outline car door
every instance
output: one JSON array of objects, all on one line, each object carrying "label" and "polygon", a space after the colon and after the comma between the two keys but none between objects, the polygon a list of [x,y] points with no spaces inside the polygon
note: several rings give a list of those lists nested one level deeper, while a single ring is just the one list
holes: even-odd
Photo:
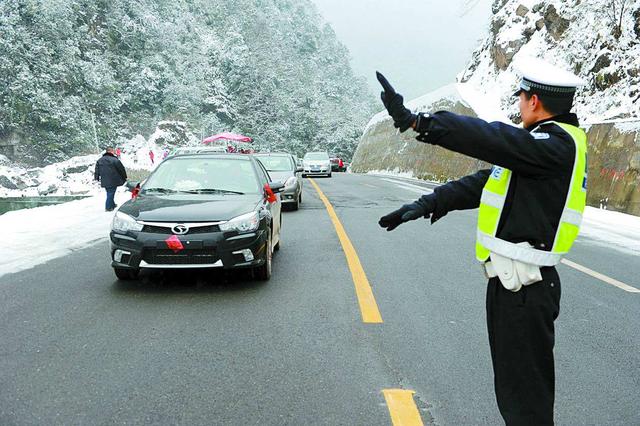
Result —
[{"label": "car door", "polygon": [[[270,203],[263,197],[263,208],[268,211],[272,218],[272,236],[273,234],[272,244],[274,245],[279,242],[281,226],[281,198],[280,193],[276,194],[276,202]],[[271,178],[261,162],[256,160],[256,164],[258,168],[259,179],[262,186],[271,182]]]}]

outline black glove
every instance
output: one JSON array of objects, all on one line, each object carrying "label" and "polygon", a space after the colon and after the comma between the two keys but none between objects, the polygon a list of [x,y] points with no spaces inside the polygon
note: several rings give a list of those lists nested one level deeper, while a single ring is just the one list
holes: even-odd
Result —
[{"label": "black glove", "polygon": [[395,127],[400,129],[401,133],[410,128],[417,116],[404,106],[403,102],[403,98],[400,94],[396,93],[394,89],[387,80],[380,72],[376,72],[377,78],[384,90],[381,93],[381,99],[390,116],[393,118]]},{"label": "black glove", "polygon": [[403,223],[420,218],[420,217],[429,218],[434,211],[436,206],[435,197],[432,193],[428,195],[424,195],[413,203],[404,205],[399,209],[391,213],[380,218],[379,225],[389,231],[393,230]]}]

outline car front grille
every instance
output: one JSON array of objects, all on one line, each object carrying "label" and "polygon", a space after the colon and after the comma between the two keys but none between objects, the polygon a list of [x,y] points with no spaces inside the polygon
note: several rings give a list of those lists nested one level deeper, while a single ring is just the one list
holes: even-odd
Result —
[{"label": "car front grille", "polygon": [[143,254],[143,260],[149,264],[158,265],[163,265],[208,264],[212,264],[219,260],[217,254],[214,249],[187,249],[177,252],[177,253],[170,249],[146,249]]},{"label": "car front grille", "polygon": [[[161,234],[165,234],[169,235],[174,234],[170,227],[157,226],[151,225],[144,225],[142,232]],[[211,225],[209,226],[195,227],[189,228],[188,235],[197,234],[216,232],[220,231],[219,226],[215,225]]]}]

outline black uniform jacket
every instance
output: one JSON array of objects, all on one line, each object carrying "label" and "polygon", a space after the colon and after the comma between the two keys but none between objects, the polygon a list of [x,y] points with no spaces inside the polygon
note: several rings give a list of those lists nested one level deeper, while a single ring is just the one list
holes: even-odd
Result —
[{"label": "black uniform jacket", "polygon": [[[480,119],[444,112],[436,112],[432,117],[427,134],[422,140],[487,162],[511,170],[512,176],[496,237],[515,243],[526,241],[538,249],[551,250],[570,184],[575,158],[575,145],[571,136],[556,124],[548,121],[556,121],[578,126],[577,117],[573,114],[564,114],[534,124],[525,129],[498,122],[489,123]],[[479,207],[482,190],[491,172],[487,169],[435,188],[436,209],[432,217],[432,222],[452,211]]]},{"label": "black uniform jacket", "polygon": [[105,153],[97,162],[95,168],[94,177],[95,181],[99,179],[103,188],[112,188],[124,184],[127,178],[126,170],[118,158],[114,155],[110,153]]}]

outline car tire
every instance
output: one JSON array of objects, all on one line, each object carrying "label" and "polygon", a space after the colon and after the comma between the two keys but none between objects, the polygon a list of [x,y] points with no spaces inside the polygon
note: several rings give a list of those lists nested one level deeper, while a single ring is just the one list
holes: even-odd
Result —
[{"label": "car tire", "polygon": [[294,211],[298,210],[299,209],[300,197],[300,195],[297,200],[291,205],[291,209]]},{"label": "car tire", "polygon": [[271,230],[267,228],[268,236],[266,244],[266,248],[267,252],[265,256],[265,261],[263,265],[254,268],[254,277],[261,281],[267,281],[271,278],[272,270],[272,258],[273,254],[271,246]]},{"label": "car tire", "polygon": [[116,276],[119,280],[134,280],[138,278],[139,273],[139,269],[131,269],[117,268],[113,268]]},{"label": "car tire", "polygon": [[330,173],[326,176],[329,178],[333,177],[332,176],[332,173]]}]

